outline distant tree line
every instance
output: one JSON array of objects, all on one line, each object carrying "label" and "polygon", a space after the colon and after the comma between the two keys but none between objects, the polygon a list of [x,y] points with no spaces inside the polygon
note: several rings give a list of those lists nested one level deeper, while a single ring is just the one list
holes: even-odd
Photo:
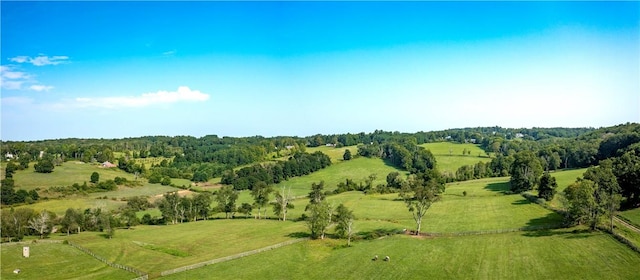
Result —
[{"label": "distant tree line", "polygon": [[242,168],[237,171],[229,170],[224,173],[221,179],[221,184],[232,185],[235,190],[252,190],[260,181],[269,185],[279,183],[293,177],[307,175],[331,165],[331,160],[327,155],[318,151],[311,154],[298,152],[285,161],[279,161],[271,164],[258,164]]}]

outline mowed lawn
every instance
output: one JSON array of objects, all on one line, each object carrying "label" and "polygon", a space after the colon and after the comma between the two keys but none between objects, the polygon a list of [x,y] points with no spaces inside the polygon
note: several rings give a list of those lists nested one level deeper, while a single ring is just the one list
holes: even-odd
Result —
[{"label": "mowed lawn", "polygon": [[103,168],[96,164],[88,164],[77,161],[64,162],[61,166],[56,166],[52,173],[38,173],[33,170],[33,162],[28,169],[18,171],[14,174],[14,178],[16,187],[21,189],[30,190],[37,188],[45,189],[52,186],[69,186],[75,183],[82,184],[85,182],[89,183],[92,172],[98,172],[100,176],[101,181],[112,179],[116,177],[122,177],[128,180],[134,180],[134,175],[125,172],[116,168]]},{"label": "mowed lawn", "polygon": [[583,169],[578,169],[562,170],[554,172],[551,172],[551,176],[556,178],[556,180],[558,187],[556,190],[556,194],[553,199],[550,203],[551,206],[557,208],[564,208],[561,201],[563,196],[563,192],[567,187],[575,182],[577,178],[581,177],[586,172],[587,168],[581,168]]},{"label": "mowed lawn", "polygon": [[60,238],[67,239],[87,248],[110,261],[130,266],[149,273],[153,276],[158,276],[162,271],[243,252],[257,249],[293,239],[307,230],[304,223],[285,222],[274,220],[236,219],[222,219],[187,223],[165,226],[137,226],[130,230],[122,229],[117,230],[113,239],[105,239],[100,233],[89,232],[68,236],[58,235],[51,238]]},{"label": "mowed lawn", "polygon": [[[3,244],[1,247],[1,261],[2,261],[0,278],[4,280],[15,279],[133,279],[138,275],[123,270],[110,267],[92,257],[69,245],[49,243],[29,243],[27,244]],[[30,257],[26,258],[22,257],[22,252],[23,246],[30,246]],[[18,274],[12,273],[14,269],[19,269],[22,271]]]},{"label": "mowed lawn", "polygon": [[[168,276],[166,279],[637,279],[639,275],[640,255],[634,252],[604,233],[573,233],[568,230],[552,230],[539,232],[527,232],[439,238],[417,238],[405,235],[399,235],[376,240],[356,242],[351,248],[337,248],[332,241],[309,241],[246,257]],[[388,255],[392,261],[386,262],[381,259]],[[377,262],[371,260],[374,255],[381,257]]]},{"label": "mowed lawn", "polygon": [[[438,169],[442,172],[447,172],[455,174],[458,168],[467,165],[473,165],[481,161],[486,163],[491,160],[484,150],[482,150],[477,144],[462,144],[447,142],[438,142],[436,143],[429,143],[421,144],[420,146],[430,150],[432,154],[436,157],[437,165]],[[468,155],[462,155],[465,149],[472,152]]]}]

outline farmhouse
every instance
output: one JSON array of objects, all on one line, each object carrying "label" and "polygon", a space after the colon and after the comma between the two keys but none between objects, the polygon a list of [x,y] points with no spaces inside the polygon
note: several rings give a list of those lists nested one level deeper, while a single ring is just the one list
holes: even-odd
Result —
[{"label": "farmhouse", "polygon": [[118,166],[114,164],[109,162],[110,161],[106,161],[104,162],[100,165],[104,168],[109,168],[116,167]]}]

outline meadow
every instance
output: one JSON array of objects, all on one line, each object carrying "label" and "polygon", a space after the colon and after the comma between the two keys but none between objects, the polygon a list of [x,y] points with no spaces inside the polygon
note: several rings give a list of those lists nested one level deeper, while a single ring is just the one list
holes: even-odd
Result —
[{"label": "meadow", "polygon": [[130,230],[122,229],[117,231],[114,239],[105,239],[101,233],[89,232],[68,236],[55,236],[56,239],[67,239],[76,243],[113,262],[124,264],[149,273],[151,277],[158,276],[162,271],[208,260],[257,249],[296,238],[307,230],[303,223],[285,222],[273,220],[238,219],[214,219],[214,220],[186,223],[167,226],[137,226]]},{"label": "meadow", "polygon": [[354,158],[358,153],[358,149],[356,145],[353,146],[346,146],[338,148],[336,147],[323,146],[315,147],[307,147],[306,150],[307,153],[313,153],[319,151],[329,156],[332,162],[335,163],[343,161],[343,157],[346,150],[349,149]]},{"label": "meadow", "polygon": [[[5,279],[119,279],[131,279],[137,277],[137,275],[123,270],[110,267],[92,257],[69,245],[39,242],[40,243],[12,244],[2,244],[1,249],[1,255],[2,265],[0,269],[0,278]],[[30,246],[30,257],[26,258],[22,257],[22,250],[23,246]],[[22,271],[18,274],[12,273],[14,269],[19,269]]]},{"label": "meadow", "polygon": [[630,221],[635,225],[638,227],[640,227],[640,208],[636,208],[636,209],[627,210],[625,211],[619,212],[619,215],[625,218]]},{"label": "meadow", "polygon": [[[437,162],[437,166],[440,171],[455,174],[458,168],[467,165],[473,165],[481,161],[486,163],[491,160],[488,154],[477,145],[475,144],[463,144],[448,142],[438,142],[434,143],[427,143],[418,145],[425,148],[430,151],[435,157]],[[465,149],[471,153],[467,155],[462,155]]]},{"label": "meadow", "polygon": [[[316,240],[295,244],[278,249],[247,257],[168,276],[166,279],[379,279],[632,279],[637,278],[640,256],[606,234],[599,232],[576,232],[562,229],[531,232],[524,232],[456,237],[420,238],[404,235],[398,235],[376,240],[358,242],[352,247],[345,248],[337,246],[331,241]],[[371,260],[374,255],[391,257],[389,262]]]},{"label": "meadow", "polygon": [[21,189],[30,190],[38,188],[45,189],[51,186],[69,186],[75,183],[82,184],[85,182],[89,183],[92,172],[98,172],[100,175],[100,180],[103,181],[117,177],[121,177],[134,181],[134,175],[122,171],[116,168],[103,168],[98,164],[93,164],[76,161],[69,161],[55,167],[53,173],[38,173],[34,171],[32,162],[28,169],[17,171],[14,175],[14,179],[16,183],[16,187]]},{"label": "meadow", "polygon": [[[607,234],[600,232],[588,232],[584,228],[531,230],[540,227],[558,227],[562,220],[561,216],[527,200],[519,194],[509,194],[509,177],[501,177],[449,183],[440,200],[432,205],[423,220],[422,231],[437,237],[418,237],[401,234],[387,235],[415,229],[415,222],[403,201],[396,194],[366,194],[354,191],[328,196],[327,200],[334,208],[342,203],[355,213],[353,247],[345,247],[346,241],[333,238],[334,228],[329,228],[328,239],[304,241],[269,251],[168,276],[169,279],[322,279],[403,279],[449,278],[478,279],[631,279],[637,276],[640,256]],[[303,215],[312,183],[325,181],[325,190],[333,191],[338,183],[348,178],[358,183],[371,174],[377,175],[374,185],[385,182],[387,173],[399,170],[380,159],[357,157],[348,161],[338,160],[331,166],[306,176],[292,178],[273,187],[278,192],[282,187],[291,188],[295,207],[289,211],[287,222],[278,221],[268,205],[267,219],[257,220],[238,213],[234,219],[223,219],[224,214],[216,214],[210,220],[162,226],[139,225],[129,229],[117,229],[113,239],[108,239],[100,232],[85,232],[68,236],[60,233],[51,234],[50,238],[72,241],[113,262],[126,265],[149,273],[151,278],[159,277],[162,271],[241,253],[308,236],[307,224],[297,220]],[[79,208],[100,207],[113,210],[125,203],[122,198],[133,196],[155,196],[177,189],[157,184],[146,184],[135,188],[121,187],[116,191],[47,200],[23,207],[53,211],[61,215],[68,207]],[[52,279],[78,278],[83,279],[129,279],[136,275],[108,267],[68,245],[42,243],[43,248],[50,248],[66,259],[42,261],[53,265],[41,267],[44,272],[54,269],[55,262],[88,262],[89,271],[85,274],[74,268],[65,274],[48,273]],[[32,265],[16,263],[22,259],[5,258],[16,253],[2,245],[2,279],[15,279],[11,266],[21,266],[30,271],[39,271]],[[561,191],[583,174],[585,169],[553,172]],[[237,204],[254,202],[249,192],[241,191]],[[631,210],[620,213],[631,221],[640,218],[640,211]],[[620,233],[632,240],[640,240],[640,234],[620,228]],[[391,257],[391,262],[370,261],[374,255]],[[137,214],[140,218],[145,212],[160,217],[159,209],[155,208]],[[50,176],[62,176],[69,173],[54,171]],[[89,170],[75,172],[90,175]],[[440,144],[441,151],[448,147]]]}]

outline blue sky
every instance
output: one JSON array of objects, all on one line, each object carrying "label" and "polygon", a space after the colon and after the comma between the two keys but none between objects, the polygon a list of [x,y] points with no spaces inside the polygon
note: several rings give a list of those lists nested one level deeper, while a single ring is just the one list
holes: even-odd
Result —
[{"label": "blue sky", "polygon": [[640,121],[640,2],[628,2],[230,2],[1,2],[1,140],[32,140],[75,137],[84,138],[116,138],[148,135],[293,136],[384,130],[410,132],[481,126],[526,127],[598,127]]}]

